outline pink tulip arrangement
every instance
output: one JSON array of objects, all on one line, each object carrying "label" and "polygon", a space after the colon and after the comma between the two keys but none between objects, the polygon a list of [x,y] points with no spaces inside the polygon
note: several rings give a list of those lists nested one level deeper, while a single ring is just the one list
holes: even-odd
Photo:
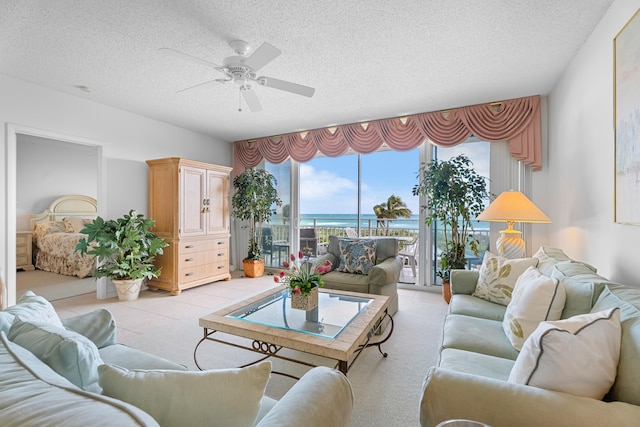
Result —
[{"label": "pink tulip arrangement", "polygon": [[313,265],[309,260],[309,256],[300,251],[297,257],[293,254],[290,255],[291,262],[287,261],[283,262],[282,266],[288,270],[282,271],[276,276],[274,276],[274,281],[288,287],[291,294],[297,294],[308,295],[313,287],[321,287],[325,285],[321,275],[330,271],[332,263],[328,260],[324,263],[313,270]]}]

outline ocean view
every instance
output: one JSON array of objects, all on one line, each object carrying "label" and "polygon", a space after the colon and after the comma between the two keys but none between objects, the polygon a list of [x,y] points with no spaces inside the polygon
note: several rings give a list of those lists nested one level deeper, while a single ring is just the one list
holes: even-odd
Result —
[{"label": "ocean view", "polygon": [[[327,227],[334,227],[339,228],[350,227],[357,228],[357,214],[301,214],[300,227],[310,227],[314,226],[314,219],[316,226]],[[412,215],[411,218],[396,219],[391,222],[391,228],[398,229],[412,229],[417,230],[419,225],[419,215]],[[373,214],[361,214],[360,223],[361,228],[376,228],[376,216]],[[474,229],[479,230],[489,229],[489,222],[473,222]]]}]

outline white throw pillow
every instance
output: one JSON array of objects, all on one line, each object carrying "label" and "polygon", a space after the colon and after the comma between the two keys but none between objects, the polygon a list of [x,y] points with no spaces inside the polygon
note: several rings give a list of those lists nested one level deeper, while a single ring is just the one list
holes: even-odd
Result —
[{"label": "white throw pillow", "polygon": [[538,261],[536,258],[531,258],[509,259],[499,256],[487,251],[484,256],[477,283],[473,296],[506,306],[510,301],[512,292],[518,277],[528,268],[532,266],[535,267]]},{"label": "white throw pillow", "polygon": [[540,322],[557,320],[561,318],[566,298],[564,286],[555,279],[550,278],[542,274],[535,267],[529,267],[517,280],[513,291],[511,300],[506,309],[502,325],[504,331],[514,348],[520,351],[525,341],[538,326]]},{"label": "white throw pillow", "polygon": [[600,400],[608,393],[616,378],[621,342],[620,309],[616,307],[605,311],[575,316],[564,320],[549,322],[542,322],[530,337],[526,340],[509,376],[509,382],[528,385]]},{"label": "white throw pillow", "polygon": [[253,426],[257,417],[260,405],[271,371],[271,363],[267,361],[249,367],[201,371],[139,370],[128,370],[107,364],[100,366],[100,384],[105,395],[125,401],[147,412],[163,427],[202,426]]}]

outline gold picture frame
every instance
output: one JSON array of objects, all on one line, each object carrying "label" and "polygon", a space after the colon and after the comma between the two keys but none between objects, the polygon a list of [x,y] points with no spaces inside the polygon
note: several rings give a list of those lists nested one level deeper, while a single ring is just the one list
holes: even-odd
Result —
[{"label": "gold picture frame", "polygon": [[640,11],[639,9],[614,38],[614,130],[615,136],[614,219],[615,223],[640,225]]}]

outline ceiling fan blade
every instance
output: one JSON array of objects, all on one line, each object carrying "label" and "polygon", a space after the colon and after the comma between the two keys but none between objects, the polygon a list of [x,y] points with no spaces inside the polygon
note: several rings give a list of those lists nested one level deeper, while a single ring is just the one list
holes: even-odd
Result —
[{"label": "ceiling fan blade", "polygon": [[248,86],[241,86],[240,90],[251,112],[258,112],[263,110],[262,106],[260,102],[254,89]]},{"label": "ceiling fan blade", "polygon": [[163,52],[163,53],[178,57],[188,61],[200,64],[208,67],[213,68],[218,70],[224,68],[221,66],[216,64],[179,51],[169,48],[160,48],[159,51]]},{"label": "ceiling fan blade", "polygon": [[312,97],[315,92],[314,88],[294,83],[287,81],[277,79],[270,77],[261,77],[257,79],[260,84],[269,87],[290,92],[293,93],[309,97]]},{"label": "ceiling fan blade", "polygon": [[215,82],[219,82],[218,78],[213,80],[205,81],[205,82],[194,85],[180,90],[175,93],[180,93],[189,90]]},{"label": "ceiling fan blade", "polygon": [[268,43],[264,42],[261,46],[256,49],[244,62],[244,66],[245,65],[251,68],[255,71],[260,69],[267,64],[272,61],[282,53],[280,50]]}]

